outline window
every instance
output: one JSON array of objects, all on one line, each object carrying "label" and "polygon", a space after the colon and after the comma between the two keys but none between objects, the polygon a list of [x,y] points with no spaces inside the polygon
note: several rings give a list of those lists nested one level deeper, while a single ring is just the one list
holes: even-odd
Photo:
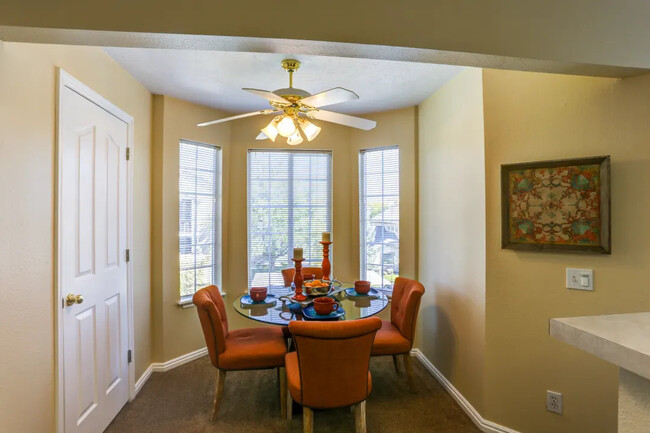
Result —
[{"label": "window", "polygon": [[363,280],[369,280],[374,285],[392,288],[395,279],[399,273],[399,152],[397,146],[364,150],[360,152],[359,162],[360,170],[360,247],[361,276]]},{"label": "window", "polygon": [[179,246],[180,268],[180,299],[191,297],[198,289],[213,284],[220,285],[221,271],[221,160],[220,149],[214,146],[185,141],[181,141],[179,147]]},{"label": "window", "polygon": [[322,258],[321,232],[331,232],[331,153],[312,151],[271,151],[251,150],[248,154],[248,276],[249,286],[283,285],[281,270],[295,265],[291,260],[294,247],[302,247],[305,259],[302,266],[320,266]]}]

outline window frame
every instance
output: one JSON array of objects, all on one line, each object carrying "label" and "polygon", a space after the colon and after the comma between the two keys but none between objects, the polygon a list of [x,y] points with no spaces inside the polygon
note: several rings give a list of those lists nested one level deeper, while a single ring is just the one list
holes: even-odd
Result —
[{"label": "window frame", "polygon": [[[297,149],[275,148],[249,148],[247,152],[246,167],[247,185],[246,201],[247,225],[247,283],[250,288],[252,281],[252,275],[250,267],[251,263],[251,188],[250,157],[252,153],[278,153],[301,154],[307,154],[311,153],[329,155],[328,192],[326,206],[328,209],[329,232],[332,233],[333,221],[333,168],[334,156],[332,150],[322,149]],[[291,230],[288,234],[289,237],[287,254],[291,254],[294,246],[292,243],[293,234]],[[333,275],[333,257],[331,249],[329,257],[332,264],[331,275]],[[288,176],[290,186],[292,184],[293,176]],[[288,203],[289,215],[292,215],[292,208]],[[313,266],[304,261],[302,266]],[[308,252],[304,251],[305,259]],[[293,199],[289,194],[289,200]],[[289,165],[292,167],[291,160]]]},{"label": "window frame", "polygon": [[[213,280],[212,284],[216,285],[224,296],[225,294],[222,288],[222,254],[223,244],[222,240],[223,224],[223,219],[222,215],[223,209],[223,146],[181,138],[178,142],[178,156],[179,160],[177,173],[178,177],[177,183],[178,189],[178,205],[177,210],[178,222],[177,226],[178,234],[178,246],[177,251],[179,255],[178,262],[178,290],[179,298],[178,305],[184,308],[192,306],[192,299],[193,295],[181,295],[181,282],[180,284],[181,270],[180,253],[181,243],[180,232],[181,224],[180,215],[182,198],[180,188],[180,178],[181,168],[180,157],[181,145],[184,144],[212,149],[215,149],[214,174],[214,187],[212,195],[214,199],[213,208],[214,213],[212,241],[213,261],[212,270]],[[196,281],[196,264],[195,267],[195,294],[197,290]],[[193,217],[193,222],[197,219]]]},{"label": "window frame", "polygon": [[[358,161],[359,173],[359,238],[360,276],[362,280],[367,280],[368,261],[367,258],[367,224],[366,215],[367,207],[366,190],[367,180],[365,174],[365,170],[364,155],[372,152],[382,152],[395,149],[398,153],[398,180],[401,174],[399,160],[400,152],[399,145],[392,145],[388,146],[383,146],[361,149],[359,152],[359,159]],[[398,207],[398,233],[399,231],[399,227],[401,212],[401,182],[399,182],[397,195]],[[381,196],[383,202],[385,177],[384,173],[383,154],[382,157],[382,170],[381,179],[382,191]],[[382,243],[381,264],[371,264],[374,266],[380,266],[382,271],[381,274],[383,279],[384,262],[383,257],[384,240]],[[394,283],[389,286],[387,284],[381,287],[392,290]],[[398,235],[397,251],[399,256],[400,247],[399,238],[399,233]],[[396,266],[400,267],[399,260]]]}]

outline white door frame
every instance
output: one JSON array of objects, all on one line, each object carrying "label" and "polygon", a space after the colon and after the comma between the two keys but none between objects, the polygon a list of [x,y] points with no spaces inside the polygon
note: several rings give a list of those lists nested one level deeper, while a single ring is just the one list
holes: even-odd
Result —
[{"label": "white door frame", "polygon": [[[60,223],[61,211],[60,203],[61,191],[61,177],[60,168],[62,163],[61,158],[60,146],[62,131],[60,130],[61,98],[64,89],[68,88],[126,123],[127,127],[127,148],[130,153],[131,160],[127,161],[127,249],[131,250],[133,243],[133,166],[134,118],[97,93],[61,68],[57,68],[56,109],[56,146],[55,150],[57,161],[55,168],[56,191],[55,196],[55,253],[54,312],[56,332],[55,353],[55,416],[56,432],[64,433],[64,389],[63,346],[63,300],[65,296],[64,289],[60,284],[62,272],[60,258],[61,252],[61,227]],[[128,260],[127,265],[127,308],[128,348],[132,355],[131,361],[128,365],[129,377],[129,401],[135,397],[135,361],[134,338],[133,299],[133,275],[132,260]]]}]

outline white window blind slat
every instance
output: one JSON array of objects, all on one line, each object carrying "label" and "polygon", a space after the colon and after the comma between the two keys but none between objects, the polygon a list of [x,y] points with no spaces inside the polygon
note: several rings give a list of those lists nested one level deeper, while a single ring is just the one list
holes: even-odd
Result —
[{"label": "white window blind slat", "polygon": [[392,288],[393,283],[399,272],[399,151],[397,146],[362,150],[359,157],[360,189],[360,250],[361,273],[362,279],[371,281],[373,285]]},{"label": "white window blind slat", "polygon": [[248,156],[248,286],[270,286],[283,284],[281,270],[295,266],[291,260],[294,247],[303,247],[305,260],[302,266],[320,266],[322,258],[321,234],[325,231],[331,232],[331,171],[332,158],[330,152],[307,151],[286,151],[250,150]]},{"label": "white window blind slat", "polygon": [[220,285],[221,203],[221,159],[219,147],[184,141],[179,143],[179,245],[180,291],[181,298],[192,296],[198,289],[213,284]]}]

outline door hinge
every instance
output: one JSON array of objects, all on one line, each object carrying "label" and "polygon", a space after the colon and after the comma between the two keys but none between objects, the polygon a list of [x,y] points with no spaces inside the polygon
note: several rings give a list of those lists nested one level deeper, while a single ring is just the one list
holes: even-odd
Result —
[{"label": "door hinge", "polygon": [[132,352],[133,351],[129,350],[127,352],[127,359],[128,363],[131,363],[132,361]]},{"label": "door hinge", "polygon": [[127,147],[126,150],[126,159],[127,161],[130,160],[130,147]]},{"label": "door hinge", "polygon": [[130,249],[126,249],[126,262],[130,262]]}]

